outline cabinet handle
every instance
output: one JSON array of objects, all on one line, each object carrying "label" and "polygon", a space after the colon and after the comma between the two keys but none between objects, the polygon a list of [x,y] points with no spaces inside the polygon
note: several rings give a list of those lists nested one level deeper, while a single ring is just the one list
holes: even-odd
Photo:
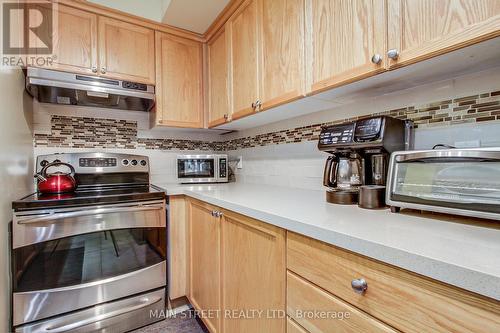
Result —
[{"label": "cabinet handle", "polygon": [[390,49],[387,54],[390,59],[395,60],[399,57],[399,51],[396,49]]},{"label": "cabinet handle", "polygon": [[362,278],[358,279],[355,279],[351,281],[351,286],[354,291],[359,294],[364,294],[366,291],[368,287],[368,285],[366,281]]},{"label": "cabinet handle", "polygon": [[223,213],[219,211],[216,211],[216,217],[219,218],[223,216]]},{"label": "cabinet handle", "polygon": [[212,210],[214,211],[211,211],[211,214],[214,218],[216,215],[216,211]]},{"label": "cabinet handle", "polygon": [[257,100],[255,104],[256,105],[256,109],[260,109],[260,108],[262,104],[260,100]]},{"label": "cabinet handle", "polygon": [[91,70],[93,73],[97,73],[97,71],[98,71],[96,66],[93,66],[91,69]]},{"label": "cabinet handle", "polygon": [[254,109],[255,111],[256,107],[256,102],[253,102],[251,105],[252,109]]},{"label": "cabinet handle", "polygon": [[378,65],[379,64],[382,62],[382,56],[379,54],[374,54],[371,59],[371,62]]},{"label": "cabinet handle", "polygon": [[104,74],[106,73],[106,67],[102,67],[101,69],[101,73]]},{"label": "cabinet handle", "polygon": [[227,121],[229,117],[228,118],[228,114],[224,114],[224,119]]}]

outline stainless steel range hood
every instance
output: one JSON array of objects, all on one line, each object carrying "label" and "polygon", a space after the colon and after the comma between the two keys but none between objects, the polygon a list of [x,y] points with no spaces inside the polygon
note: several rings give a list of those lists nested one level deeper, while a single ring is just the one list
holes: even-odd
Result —
[{"label": "stainless steel range hood", "polygon": [[154,104],[155,100],[155,90],[154,86],[131,82],[69,73],[38,68],[28,67],[26,73],[26,89],[30,95],[37,99],[42,103],[49,103],[67,105],[76,105],[138,111],[150,111]]}]

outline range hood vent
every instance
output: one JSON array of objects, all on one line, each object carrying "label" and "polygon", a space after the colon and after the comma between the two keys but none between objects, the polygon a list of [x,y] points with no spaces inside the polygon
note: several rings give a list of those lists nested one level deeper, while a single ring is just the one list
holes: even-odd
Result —
[{"label": "range hood vent", "polygon": [[150,111],[154,105],[155,99],[155,86],[138,83],[87,76],[51,70],[29,67],[26,72],[26,91],[31,95],[42,103],[85,106],[137,111]]}]

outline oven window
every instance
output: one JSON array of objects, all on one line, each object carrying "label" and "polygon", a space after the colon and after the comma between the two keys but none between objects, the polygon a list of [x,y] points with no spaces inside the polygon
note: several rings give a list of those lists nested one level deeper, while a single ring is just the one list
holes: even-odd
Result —
[{"label": "oven window", "polygon": [[500,178],[495,175],[500,174],[500,162],[458,162],[401,163],[397,164],[396,181],[393,188],[393,194],[433,201],[442,201],[459,203],[490,204],[497,204],[500,199]]},{"label": "oven window", "polygon": [[138,228],[103,231],[60,239],[14,249],[12,265],[15,273],[13,284],[14,292],[23,292],[71,286],[100,280],[125,274],[157,264],[165,260],[166,250],[166,228]]},{"label": "oven window", "polygon": [[179,159],[178,162],[178,178],[215,178],[215,159]]}]

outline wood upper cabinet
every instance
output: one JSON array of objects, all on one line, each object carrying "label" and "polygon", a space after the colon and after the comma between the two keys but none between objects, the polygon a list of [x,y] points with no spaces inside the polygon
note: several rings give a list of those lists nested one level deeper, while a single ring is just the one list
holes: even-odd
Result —
[{"label": "wood upper cabinet", "polygon": [[231,313],[231,311],[260,310],[262,314],[249,319],[224,316],[222,328],[222,332],[251,332],[284,333],[286,324],[285,320],[282,316],[285,309],[285,299],[286,287],[285,276],[286,272],[285,241],[285,230],[229,211],[224,210],[221,223],[222,231],[221,253],[222,271],[222,313]]},{"label": "wood upper cabinet", "polygon": [[199,128],[203,127],[203,84],[202,80],[203,74],[203,52],[202,43],[159,32],[156,32],[156,69],[157,73],[156,84],[156,125]]},{"label": "wood upper cabinet", "polygon": [[405,65],[429,58],[471,44],[500,35],[500,0],[442,0],[438,1],[432,0],[389,0],[388,5],[388,50],[396,50],[398,57],[390,60],[389,66],[394,67]]},{"label": "wood upper cabinet", "polygon": [[262,103],[261,111],[302,97],[305,91],[305,43],[304,24],[305,16],[304,11],[305,7],[304,0],[261,0],[262,5],[261,34],[261,55],[262,71],[260,99]]},{"label": "wood upper cabinet", "polygon": [[155,43],[154,30],[111,18],[99,16],[98,40],[99,46],[99,73],[101,76],[132,81],[149,84],[155,84]]},{"label": "wood upper cabinet", "polygon": [[189,208],[189,298],[191,303],[196,309],[205,311],[205,315],[201,318],[211,333],[215,333],[220,332],[220,318],[219,320],[220,303],[220,218],[216,218],[212,214],[213,207],[207,204],[190,199]]},{"label": "wood upper cabinet", "polygon": [[[84,74],[92,74],[97,72],[98,61],[97,56],[97,15],[81,10],[58,4],[57,8],[57,17],[56,24],[53,29],[53,61],[51,65],[46,65],[47,68]],[[36,7],[43,12],[51,13],[52,6],[48,7],[40,5]],[[50,34],[50,31],[40,31],[36,33]]]},{"label": "wood upper cabinet", "polygon": [[229,68],[228,57],[227,36],[225,28],[221,28],[223,29],[212,39],[208,43],[208,118],[208,126],[211,127],[222,124],[230,120],[231,113],[230,111],[229,88]]},{"label": "wood upper cabinet", "polygon": [[255,113],[257,108],[255,107],[258,101],[260,93],[259,88],[260,77],[259,56],[259,34],[258,30],[259,24],[259,0],[248,0],[242,4],[226,24],[226,28],[230,36],[230,56],[231,72],[232,118],[237,119]]},{"label": "wood upper cabinet", "polygon": [[[311,28],[307,37],[310,52],[309,57],[312,62],[312,82],[310,90],[316,92],[364,78],[385,70],[386,31],[385,0],[362,0],[342,1],[320,0],[307,0],[310,14],[307,26]],[[373,57],[377,55],[381,56],[379,62]]]}]

